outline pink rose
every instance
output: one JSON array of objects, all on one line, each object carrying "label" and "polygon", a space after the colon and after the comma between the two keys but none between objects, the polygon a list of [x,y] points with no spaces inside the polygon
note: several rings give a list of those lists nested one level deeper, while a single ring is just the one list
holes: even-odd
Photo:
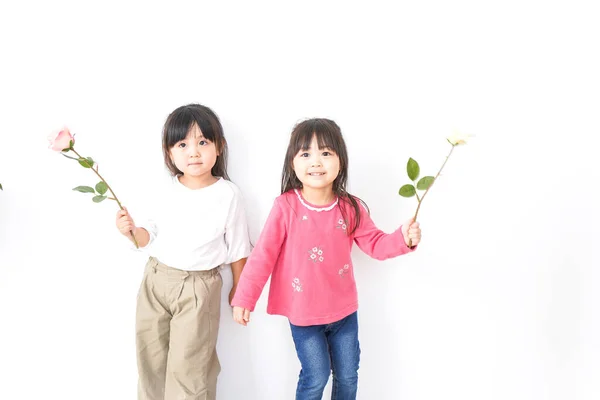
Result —
[{"label": "pink rose", "polygon": [[48,136],[49,148],[55,151],[60,152],[71,147],[71,140],[74,144],[74,138],[67,127],[60,131],[52,134]]}]

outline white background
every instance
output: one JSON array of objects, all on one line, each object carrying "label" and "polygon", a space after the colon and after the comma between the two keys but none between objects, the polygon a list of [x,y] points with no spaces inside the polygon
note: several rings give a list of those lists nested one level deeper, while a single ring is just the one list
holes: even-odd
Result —
[{"label": "white background", "polygon": [[[134,332],[135,299],[146,258],[130,250],[114,226],[115,203],[93,204],[89,196],[71,191],[74,186],[96,184],[93,173],[46,149],[46,135],[66,124],[77,134],[77,150],[99,161],[100,170],[133,214],[145,198],[162,195],[154,190],[155,182],[165,178],[160,141],[161,127],[170,110],[192,101],[207,104],[220,115],[230,147],[229,174],[245,195],[252,239],[256,240],[276,195],[288,137],[295,122],[317,116],[333,118],[342,128],[350,153],[349,190],[366,201],[379,228],[390,232],[413,214],[417,201],[399,197],[397,191],[407,180],[404,167],[409,156],[420,162],[423,174],[435,174],[450,147],[443,138],[455,129],[478,135],[471,143],[456,150],[422,207],[423,242],[417,253],[380,263],[355,250],[360,302],[361,365],[358,399],[378,400],[503,399],[600,399],[600,262],[591,247],[599,241],[596,188],[600,171],[593,158],[600,125],[599,14],[588,1],[457,1],[383,2],[170,2],[162,7],[146,2],[3,2],[0,8],[0,182],[5,187],[0,196],[0,399],[135,399],[136,387]],[[223,370],[219,379],[219,399],[293,399],[299,366],[285,318],[266,315],[266,289],[247,329],[233,324],[225,298],[232,281],[226,270],[219,349]]]}]

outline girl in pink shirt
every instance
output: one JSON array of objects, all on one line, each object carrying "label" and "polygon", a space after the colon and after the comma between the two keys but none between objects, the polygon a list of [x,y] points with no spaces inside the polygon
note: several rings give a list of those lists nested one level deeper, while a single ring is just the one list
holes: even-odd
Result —
[{"label": "girl in pink shirt", "polygon": [[293,130],[286,154],[282,177],[282,193],[276,200],[260,236],[244,268],[232,302],[234,318],[239,324],[246,325],[265,284],[271,275],[267,313],[285,316],[289,319],[293,338],[301,366],[296,395],[297,400],[320,399],[329,377],[333,371],[332,399],[343,400],[356,399],[360,350],[359,346],[357,317],[358,301],[351,254],[353,242],[373,258],[382,260],[414,251],[407,244],[411,238],[414,247],[420,242],[421,234],[418,222],[409,221],[391,234],[384,233],[375,226],[364,203],[346,191],[348,172],[348,157],[345,143],[339,127],[334,121],[326,119],[311,119],[299,123]]}]

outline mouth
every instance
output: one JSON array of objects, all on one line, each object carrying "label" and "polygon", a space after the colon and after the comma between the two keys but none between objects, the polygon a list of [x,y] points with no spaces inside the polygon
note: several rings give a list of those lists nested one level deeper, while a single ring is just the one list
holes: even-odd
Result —
[{"label": "mouth", "polygon": [[197,163],[188,163],[188,166],[202,165],[204,163],[199,162],[195,162]]},{"label": "mouth", "polygon": [[307,175],[312,176],[322,176],[326,174],[323,172],[312,172],[314,173],[310,173]]}]

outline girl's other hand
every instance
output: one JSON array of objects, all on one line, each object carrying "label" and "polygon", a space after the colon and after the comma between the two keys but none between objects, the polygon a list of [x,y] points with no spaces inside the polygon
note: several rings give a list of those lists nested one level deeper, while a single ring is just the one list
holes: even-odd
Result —
[{"label": "girl's other hand", "polygon": [[244,326],[248,326],[247,325],[250,320],[250,310],[247,309],[242,307],[234,306],[233,309],[233,319],[238,323]]},{"label": "girl's other hand", "polygon": [[130,230],[135,235],[137,229],[133,220],[128,212],[126,208],[117,212],[116,219],[116,225],[121,234],[126,235],[124,236],[130,237]]},{"label": "girl's other hand", "polygon": [[413,219],[411,219],[404,223],[402,227],[402,231],[406,245],[413,247],[419,244],[421,237],[421,231],[419,222],[413,222]]}]

